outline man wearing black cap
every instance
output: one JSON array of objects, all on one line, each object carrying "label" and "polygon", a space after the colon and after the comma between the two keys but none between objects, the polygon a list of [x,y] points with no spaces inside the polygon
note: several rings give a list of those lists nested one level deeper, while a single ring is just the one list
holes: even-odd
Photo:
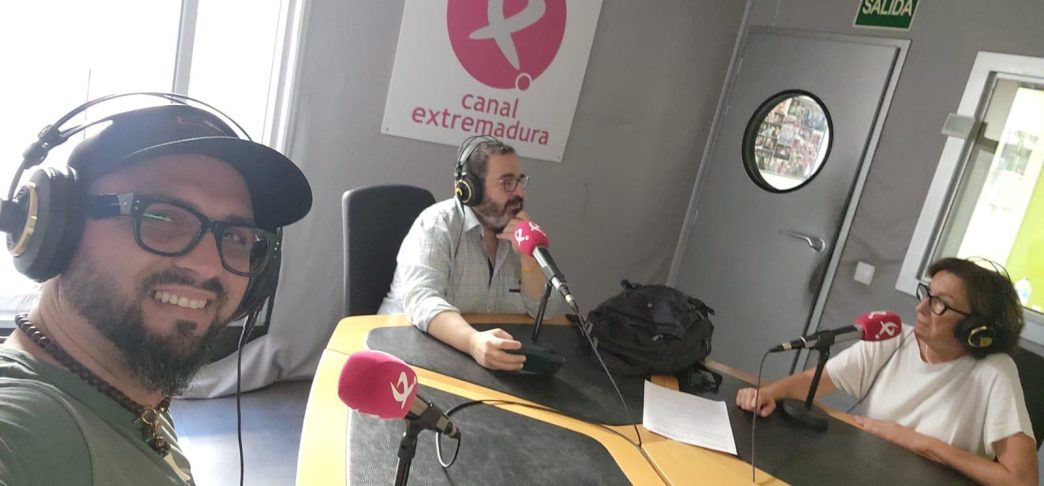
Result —
[{"label": "man wearing black cap", "polygon": [[186,105],[165,105],[115,115],[107,128],[77,146],[67,164],[75,176],[80,212],[81,234],[57,275],[43,282],[39,303],[26,315],[17,316],[18,329],[0,349],[0,485],[48,485],[193,484],[188,462],[180,452],[167,409],[170,397],[182,391],[204,363],[216,335],[229,321],[255,311],[259,301],[257,282],[278,263],[279,242],[275,230],[301,219],[311,207],[311,190],[302,173],[288,158],[269,148],[240,138],[214,114]]}]

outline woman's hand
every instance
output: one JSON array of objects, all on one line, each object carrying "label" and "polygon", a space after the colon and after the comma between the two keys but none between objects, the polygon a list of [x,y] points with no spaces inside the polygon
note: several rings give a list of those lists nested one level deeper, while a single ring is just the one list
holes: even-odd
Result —
[{"label": "woman's hand", "polygon": [[766,389],[761,389],[759,394],[755,388],[743,388],[737,392],[736,402],[737,406],[744,410],[751,412],[757,411],[756,413],[762,417],[767,417],[775,410],[776,406],[775,400],[770,393],[766,393]]}]

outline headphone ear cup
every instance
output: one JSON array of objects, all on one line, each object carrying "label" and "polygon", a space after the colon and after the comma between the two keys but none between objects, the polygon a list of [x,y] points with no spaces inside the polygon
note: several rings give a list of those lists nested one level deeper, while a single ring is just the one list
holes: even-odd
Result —
[{"label": "headphone ear cup", "polygon": [[964,348],[969,351],[980,351],[990,347],[996,339],[996,331],[993,325],[983,316],[974,314],[961,320],[954,328],[954,335]]},{"label": "headphone ear cup", "polygon": [[460,147],[454,173],[454,193],[458,200],[466,206],[477,206],[484,200],[484,181],[474,176],[467,168],[467,161],[480,144],[497,141],[493,137],[482,135],[467,138]]},{"label": "headphone ear cup", "polygon": [[470,202],[474,199],[472,188],[465,179],[459,177],[454,180],[454,192],[455,196],[462,204],[470,206]]},{"label": "headphone ear cup", "polygon": [[455,195],[461,203],[467,206],[476,206],[482,202],[484,196],[484,192],[481,181],[477,181],[475,177],[469,173],[465,172],[462,176],[458,177],[455,183]]},{"label": "headphone ear cup", "polygon": [[14,258],[15,269],[37,282],[46,281],[64,270],[79,244],[83,229],[82,191],[75,169],[69,168],[43,167],[33,172],[28,183],[20,188],[15,199],[26,210],[27,216],[21,231],[8,235],[8,248]]},{"label": "headphone ear cup", "polygon": [[255,310],[260,310],[266,299],[273,295],[277,284],[281,265],[281,234],[275,244],[275,253],[262,272],[258,275],[250,279],[240,304],[233,315],[231,320],[238,320],[246,316]]},{"label": "headphone ear cup", "polygon": [[267,295],[262,289],[272,280],[269,275],[273,272],[267,269],[259,275],[250,279],[240,304],[233,315],[231,320],[237,320],[245,317],[262,304]]},{"label": "headphone ear cup", "polygon": [[470,206],[477,206],[484,200],[484,184],[482,180],[476,177],[469,172],[465,177],[472,189],[473,197]]}]

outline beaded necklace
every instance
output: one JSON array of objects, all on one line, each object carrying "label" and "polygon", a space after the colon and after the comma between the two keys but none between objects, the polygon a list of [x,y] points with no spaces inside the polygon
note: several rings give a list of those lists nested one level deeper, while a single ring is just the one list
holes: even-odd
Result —
[{"label": "beaded necklace", "polygon": [[137,422],[141,422],[142,435],[147,444],[163,458],[169,453],[170,445],[166,439],[159,434],[159,424],[162,414],[168,410],[170,402],[170,397],[164,398],[157,407],[146,407],[136,402],[77,361],[55,342],[40,331],[35,325],[30,322],[25,314],[15,316],[17,327],[34,342],[64,366],[84,381],[115,401],[138,417]]}]

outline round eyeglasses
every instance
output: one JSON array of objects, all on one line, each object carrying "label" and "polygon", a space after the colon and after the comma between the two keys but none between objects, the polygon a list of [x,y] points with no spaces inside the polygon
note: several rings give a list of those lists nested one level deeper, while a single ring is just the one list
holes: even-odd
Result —
[{"label": "round eyeglasses", "polygon": [[128,215],[132,218],[135,240],[142,249],[157,255],[171,257],[182,256],[192,251],[208,232],[213,233],[222,265],[227,270],[236,275],[251,277],[261,273],[276,253],[278,237],[274,233],[246,223],[222,222],[209,219],[198,211],[179,202],[156,196],[137,193],[94,195],[86,197],[86,216],[97,219]]},{"label": "round eyeglasses", "polygon": [[520,185],[523,189],[527,187],[530,179],[528,175],[522,175],[518,177],[505,177],[498,180],[498,184],[502,186],[506,192],[514,192]]},{"label": "round eyeglasses", "polygon": [[927,284],[919,283],[916,290],[916,296],[919,302],[928,299],[929,305],[929,309],[933,314],[942,316],[948,309],[963,316],[969,316],[970,314],[951,307],[943,301],[940,297],[932,295]]}]

